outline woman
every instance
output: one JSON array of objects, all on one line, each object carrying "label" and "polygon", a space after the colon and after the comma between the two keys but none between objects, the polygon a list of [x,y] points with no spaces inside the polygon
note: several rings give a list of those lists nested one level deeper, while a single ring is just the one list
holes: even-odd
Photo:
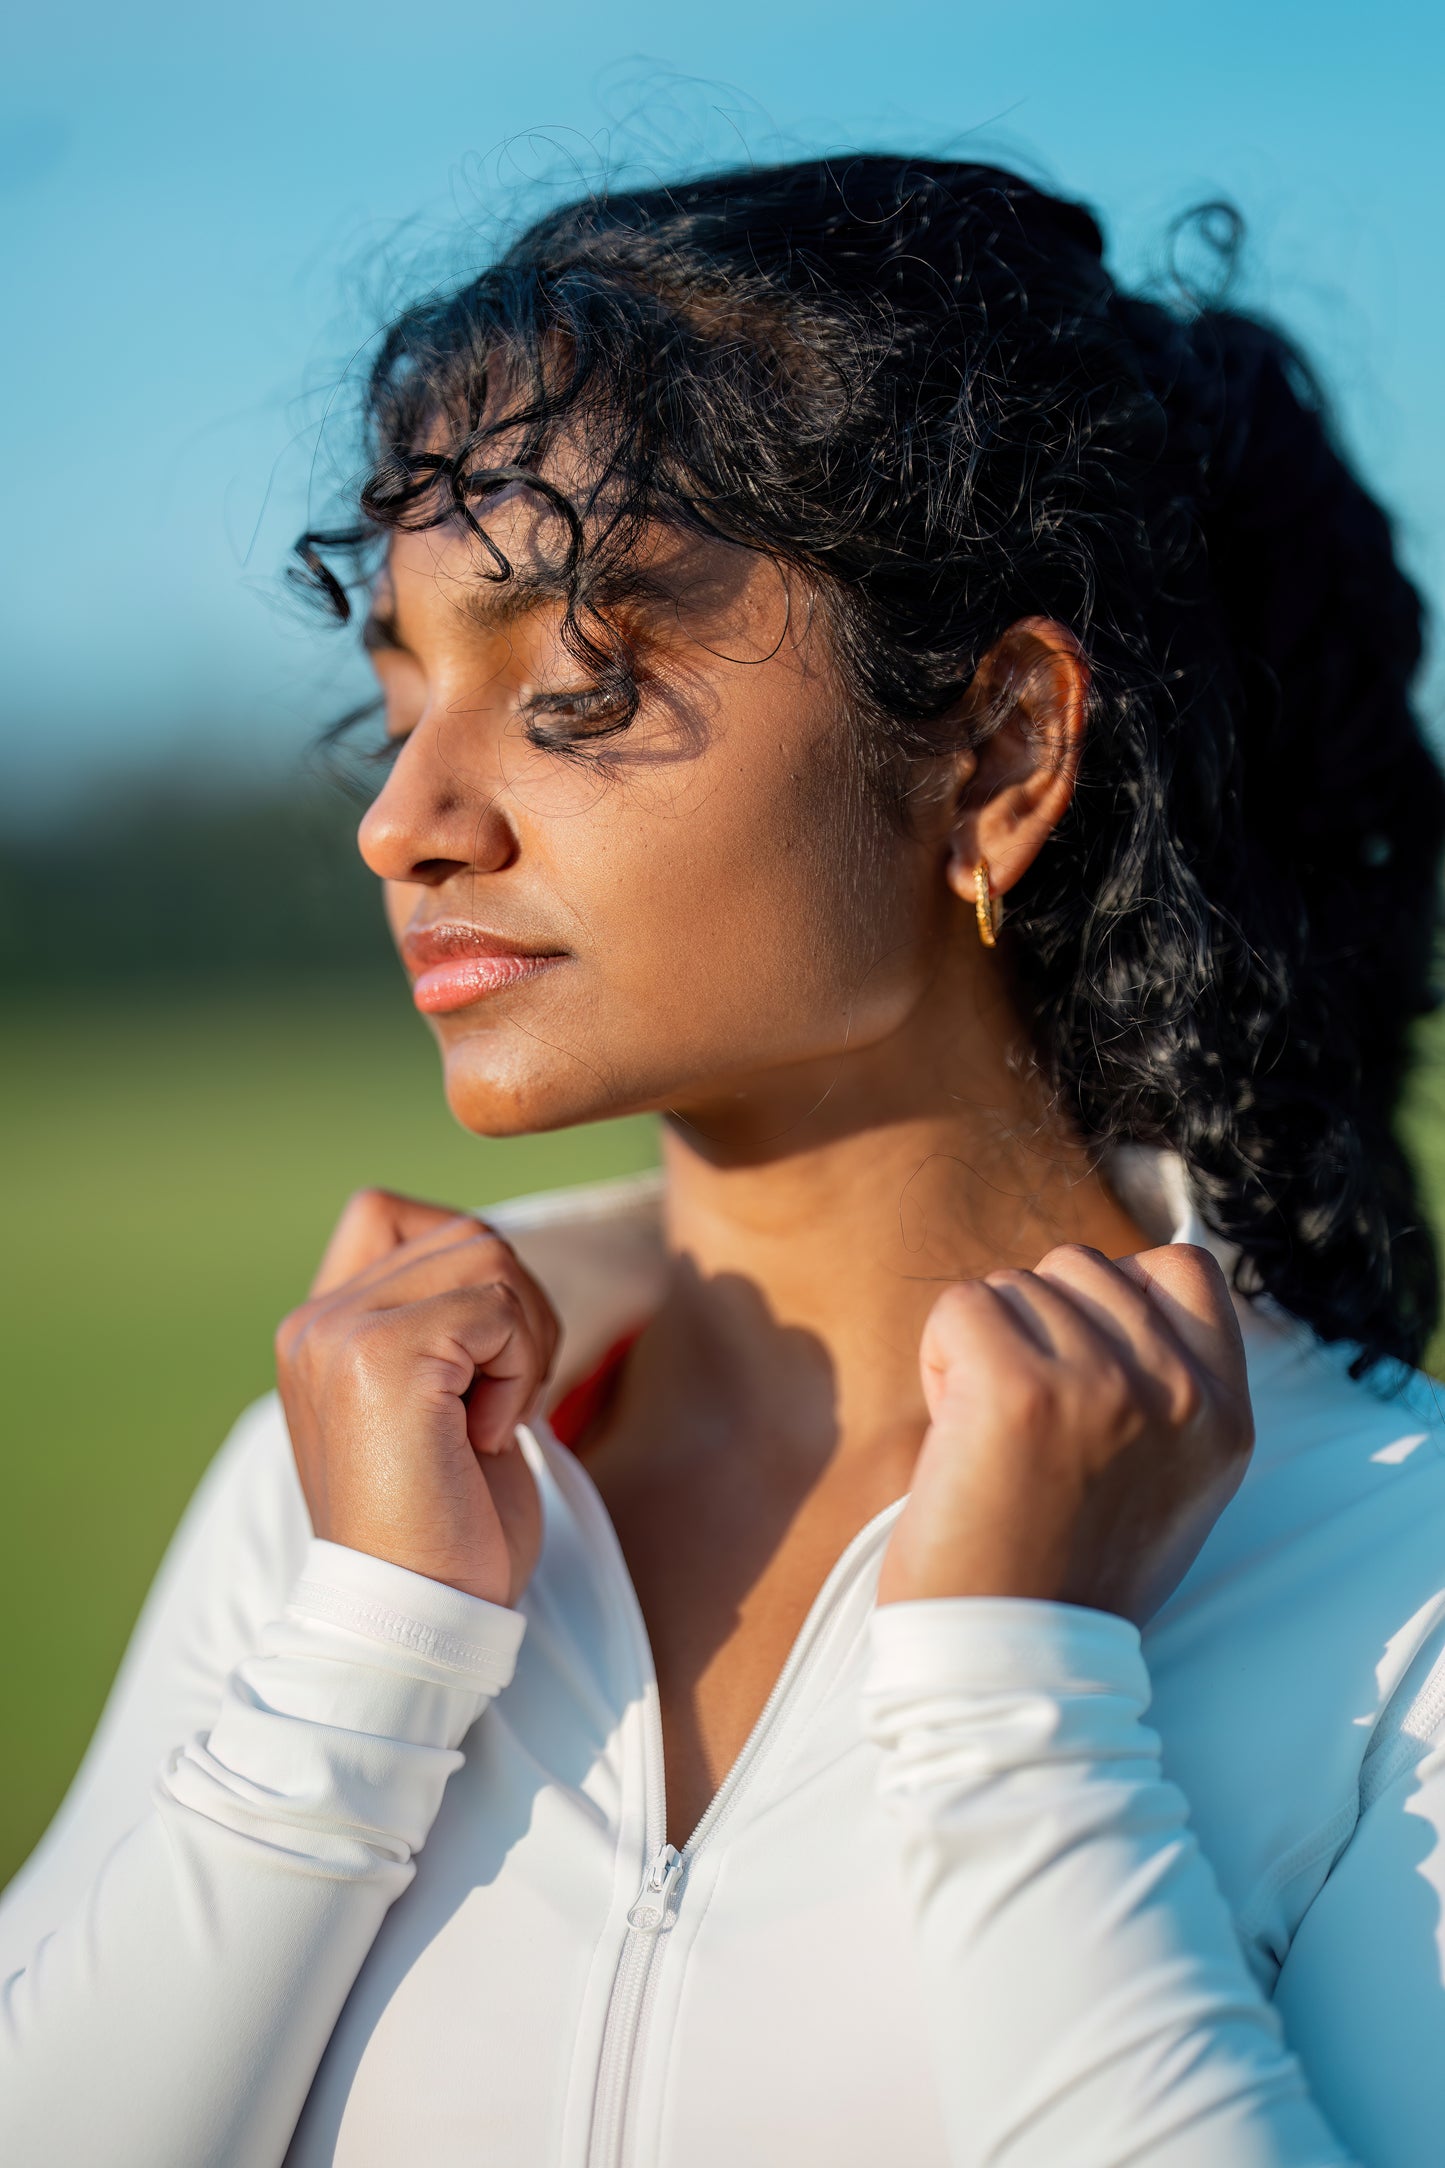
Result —
[{"label": "woman", "polygon": [[1214,308],[1169,310],[1114,286],[1090,215],[993,168],[877,157],[720,177],[559,211],[476,281],[400,319],[371,378],[372,467],[351,526],[302,541],[307,576],[343,615],[364,588],[392,766],[360,832],[461,1121],[496,1136],[654,1108],[664,1115],[664,1176],[467,1216],[376,1192],[353,1201],[278,1348],[280,1396],[242,1419],[178,1535],[77,1788],[6,1908],[6,2161],[20,2164],[799,2164],[1419,2164],[1438,2160],[1445,1484],[1439,1415],[1416,1363],[1436,1313],[1436,1262],[1392,1123],[1412,1017],[1425,1006],[1443,790],[1407,706],[1421,623],[1382,517],[1333,449],[1301,363],[1272,331]]}]

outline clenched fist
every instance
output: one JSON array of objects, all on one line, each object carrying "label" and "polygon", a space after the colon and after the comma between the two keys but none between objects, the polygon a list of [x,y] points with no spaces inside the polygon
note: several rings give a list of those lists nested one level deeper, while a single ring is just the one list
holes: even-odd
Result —
[{"label": "clenched fist", "polygon": [[884,1556],[879,1603],[929,1597],[1012,1596],[1058,1600],[1115,1612],[1142,1624],[1175,1588],[1244,1475],[1254,1440],[1240,1329],[1220,1267],[1208,1251],[1172,1244],[1114,1262],[1092,1249],[1069,1245],[1050,1252],[1033,1271],[1002,1271],[949,1288],[930,1313],[920,1359],[930,1422],[909,1495]]},{"label": "clenched fist", "polygon": [[532,1476],[515,1445],[515,1427],[534,1407],[553,1360],[558,1328],[547,1300],[504,1241],[477,1219],[379,1190],[353,1197],[331,1239],[309,1299],[282,1322],[276,1338],[278,1382],[315,1534],[499,1604],[515,1603],[536,1564],[541,1534],[540,1506]]}]

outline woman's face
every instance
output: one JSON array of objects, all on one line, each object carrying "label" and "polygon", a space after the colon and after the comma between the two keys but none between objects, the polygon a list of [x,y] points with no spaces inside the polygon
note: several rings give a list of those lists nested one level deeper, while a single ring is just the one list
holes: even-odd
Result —
[{"label": "woman's face", "polygon": [[641,708],[621,736],[569,751],[535,745],[528,728],[586,730],[590,721],[587,675],[560,641],[561,607],[528,572],[538,567],[536,513],[520,497],[499,506],[488,527],[519,577],[492,585],[474,542],[450,529],[397,536],[375,608],[382,640],[371,642],[396,752],[388,780],[360,827],[362,856],[384,882],[390,923],[444,1058],[448,1099],[458,1119],[477,1133],[504,1136],[639,1110],[677,1110],[714,1136],[790,1118],[845,1068],[898,1035],[922,1002],[960,923],[939,837],[904,833],[866,801],[823,622],[774,564],[742,550],[659,539],[648,554],[648,598],[629,604],[625,620],[641,657]]}]

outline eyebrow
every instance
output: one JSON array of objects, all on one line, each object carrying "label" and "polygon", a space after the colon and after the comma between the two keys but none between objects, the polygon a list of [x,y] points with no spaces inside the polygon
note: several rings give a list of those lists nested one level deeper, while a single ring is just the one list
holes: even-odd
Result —
[{"label": "eyebrow", "polygon": [[[480,581],[466,592],[462,605],[466,617],[481,631],[503,630],[545,604],[566,600],[566,582],[531,568],[514,566],[508,578],[501,581]],[[680,598],[674,587],[631,566],[599,581],[595,594],[588,599],[596,609],[631,605],[661,610],[676,609]],[[368,653],[387,651],[410,653],[399,629],[394,599],[381,593],[374,593],[360,630],[361,647]]]},{"label": "eyebrow", "polygon": [[508,576],[501,580],[483,579],[467,591],[463,606],[466,614],[480,630],[487,631],[502,629],[513,624],[545,603],[565,601],[567,592],[565,581],[530,568],[513,565]]},{"label": "eyebrow", "polygon": [[[481,581],[466,591],[460,604],[467,618],[480,630],[493,631],[511,625],[546,602],[565,600],[566,585],[558,579],[529,570],[516,568],[502,581]],[[374,591],[360,630],[361,645],[368,653],[383,650],[411,653],[399,629],[395,600],[383,590]]]}]

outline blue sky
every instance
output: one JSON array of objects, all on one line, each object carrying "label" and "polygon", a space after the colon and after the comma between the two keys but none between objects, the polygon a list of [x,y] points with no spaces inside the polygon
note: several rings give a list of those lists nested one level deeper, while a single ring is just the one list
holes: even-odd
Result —
[{"label": "blue sky", "polygon": [[382,310],[416,282],[477,260],[517,204],[571,174],[590,181],[603,163],[667,174],[693,164],[867,143],[1013,157],[1097,205],[1125,269],[1155,262],[1171,214],[1221,192],[1241,205],[1253,234],[1249,295],[1296,328],[1322,362],[1358,457],[1401,519],[1407,557],[1438,608],[1445,605],[1445,290],[1440,233],[1445,157],[1437,104],[1445,69],[1445,10],[1405,0],[1374,11],[1334,4],[1077,0],[896,0],[888,8],[797,0],[682,7],[643,0],[505,8],[261,0],[236,8],[48,3],[10,28],[0,101],[0,268],[8,330],[0,356],[5,632],[0,714],[11,808],[52,807],[148,760],[248,773],[287,760],[357,681],[354,657],[281,600],[277,576],[289,540],[348,459],[344,435],[319,428]]}]

